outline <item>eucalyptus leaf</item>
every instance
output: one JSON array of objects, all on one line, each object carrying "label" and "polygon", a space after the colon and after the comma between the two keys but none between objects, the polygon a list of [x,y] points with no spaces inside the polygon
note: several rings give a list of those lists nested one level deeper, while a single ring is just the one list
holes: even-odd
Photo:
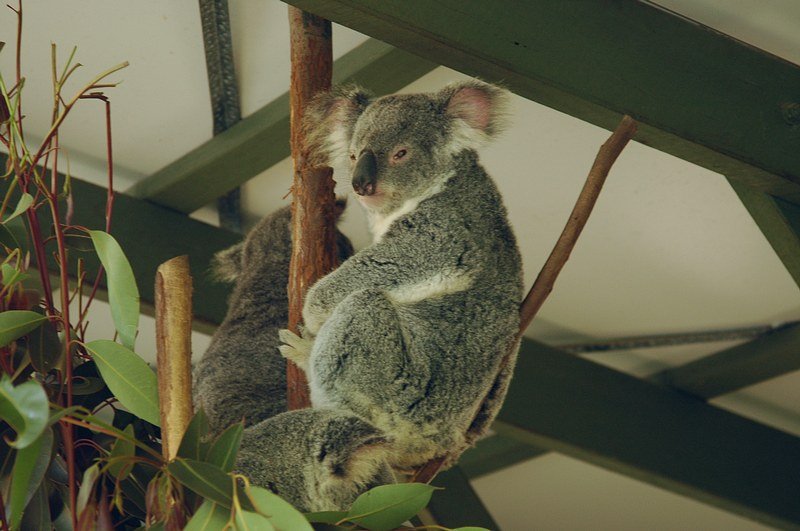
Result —
[{"label": "eucalyptus leaf", "polygon": [[31,332],[28,336],[28,343],[27,347],[31,362],[35,370],[42,374],[46,374],[56,366],[64,348],[53,324],[46,320],[43,324]]},{"label": "eucalyptus leaf", "polygon": [[205,460],[220,467],[224,472],[232,472],[240,445],[242,437],[243,427],[243,423],[238,423],[229,427],[214,441],[209,450]]},{"label": "eucalyptus leaf", "polygon": [[9,228],[2,224],[0,224],[0,244],[10,249],[16,249],[21,248],[17,238],[13,232]]},{"label": "eucalyptus leaf", "polygon": [[51,430],[45,430],[34,442],[23,449],[17,451],[11,477],[10,501],[9,506],[9,521],[12,529],[19,529],[24,510],[38,489],[47,470],[51,457],[53,442],[53,434]]},{"label": "eucalyptus leaf", "polygon": [[230,509],[221,506],[209,500],[204,501],[189,521],[183,531],[218,531],[222,529],[227,525],[230,515]]},{"label": "eucalyptus leaf", "polygon": [[50,514],[46,483],[41,483],[28,504],[24,511],[20,527],[21,529],[30,530],[42,530],[51,529],[52,525],[51,521]]},{"label": "eucalyptus leaf", "polygon": [[0,418],[6,421],[17,432],[17,440],[8,442],[9,445],[18,449],[23,449],[37,440],[47,426],[49,415],[49,408],[47,396],[39,383],[31,380],[14,387],[9,377],[5,374],[0,381]]},{"label": "eucalyptus leaf", "polygon": [[237,510],[235,514],[235,527],[237,531],[272,531],[275,529],[267,518],[260,514],[253,512],[241,510]]},{"label": "eucalyptus leaf", "polygon": [[[119,438],[115,440],[108,457],[110,461],[108,471],[111,475],[120,480],[125,480],[130,473],[132,468],[131,463],[126,463],[124,458],[132,458],[135,454],[135,445],[129,440]],[[129,425],[122,431],[131,439],[135,438],[133,429],[133,425]]]},{"label": "eucalyptus leaf", "polygon": [[85,469],[81,482],[77,497],[76,510],[77,514],[81,515],[89,503],[94,489],[95,484],[100,475],[100,468],[98,462]]},{"label": "eucalyptus leaf", "polygon": [[5,346],[34,329],[47,319],[47,317],[36,312],[24,310],[10,310],[0,313],[0,346]]},{"label": "eucalyptus leaf", "polygon": [[492,531],[486,528],[471,526],[466,526],[468,527],[461,527],[450,530],[453,531]]},{"label": "eucalyptus leaf", "polygon": [[191,420],[184,433],[177,454],[177,456],[189,459],[200,460],[204,459],[208,446],[204,440],[207,436],[209,431],[209,426],[207,417],[203,409],[200,407]]},{"label": "eucalyptus leaf", "polygon": [[1,222],[4,224],[12,220],[25,212],[33,203],[34,199],[31,195],[27,193],[23,193],[20,198],[14,211],[4,220]]},{"label": "eucalyptus leaf", "polygon": [[[252,503],[256,511],[262,515],[268,517],[271,524],[278,531],[313,531],[313,529],[304,515],[282,498],[266,489],[260,487],[250,486],[245,489],[246,494]],[[341,518],[334,521],[338,522]]]},{"label": "eucalyptus leaf", "polygon": [[124,407],[137,416],[157,426],[160,426],[160,414],[158,402],[158,388],[156,375],[142,358],[124,346],[109,340],[96,340],[85,345],[92,356],[106,384],[114,395]]},{"label": "eucalyptus leaf", "polygon": [[134,350],[135,338],[139,320],[139,293],[132,269],[119,244],[111,235],[102,231],[89,231],[93,244],[102,264],[106,271],[109,301],[113,320],[121,341],[127,348]]},{"label": "eucalyptus leaf", "polygon": [[391,531],[415,515],[428,504],[435,487],[422,483],[404,483],[376,487],[364,493],[357,498],[348,512],[347,519],[371,531]]},{"label": "eucalyptus leaf", "polygon": [[15,284],[30,278],[30,275],[20,270],[8,263],[4,263],[0,266],[0,270],[2,274],[2,282],[5,287],[13,286]]},{"label": "eucalyptus leaf", "polygon": [[232,505],[232,478],[221,469],[215,465],[191,459],[178,458],[168,464],[168,472],[182,484],[194,492],[207,499],[227,507]]}]

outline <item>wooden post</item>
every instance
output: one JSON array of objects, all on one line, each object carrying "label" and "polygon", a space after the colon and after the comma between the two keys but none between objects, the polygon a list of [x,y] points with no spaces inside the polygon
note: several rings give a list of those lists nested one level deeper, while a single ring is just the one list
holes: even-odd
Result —
[{"label": "wooden post", "polygon": [[[288,287],[289,305],[289,328],[297,334],[306,290],[317,280],[335,267],[334,186],[331,167],[310,167],[301,126],[304,107],[318,93],[330,89],[332,69],[331,22],[293,7],[289,7],[291,62],[290,108],[291,112],[291,146],[294,170],[292,213],[292,238],[293,246]],[[304,373],[291,362],[287,362],[287,396],[289,410],[310,407],[307,384]]]},{"label": "wooden post", "polygon": [[192,280],[189,268],[188,257],[184,255],[169,260],[159,265],[156,276],[155,297],[157,352],[157,365],[162,433],[162,449],[165,459],[170,460],[175,458],[183,435],[192,417],[191,363],[192,286]]}]

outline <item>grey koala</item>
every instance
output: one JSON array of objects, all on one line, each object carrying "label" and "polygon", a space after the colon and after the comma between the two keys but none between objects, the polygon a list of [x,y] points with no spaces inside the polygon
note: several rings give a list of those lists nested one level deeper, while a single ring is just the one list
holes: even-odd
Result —
[{"label": "grey koala", "polygon": [[[374,99],[357,88],[340,89],[317,98],[307,112],[307,136],[321,164],[350,159],[352,185],[367,215],[375,241],[318,282],[308,291],[303,312],[305,328],[302,338],[283,330],[281,353],[307,371],[314,408],[345,408],[370,422],[389,437],[391,466],[401,470],[416,467],[435,457],[447,457],[446,467],[487,430],[503,402],[516,357],[519,307],[522,296],[521,258],[498,190],[477,159],[476,147],[499,132],[506,93],[503,89],[477,81],[453,84],[433,94],[395,95]],[[512,349],[512,362],[498,375],[500,360]]]},{"label": "grey koala", "polygon": [[[242,243],[220,253],[215,258],[215,271],[220,279],[235,283],[225,320],[217,330],[208,349],[194,371],[195,404],[206,411],[212,433],[219,433],[231,424],[244,420],[246,426],[236,469],[247,476],[257,485],[269,488],[303,510],[336,510],[348,507],[361,492],[373,486],[393,482],[393,477],[384,457],[388,451],[385,436],[373,426],[349,412],[329,410],[306,410],[287,412],[285,362],[278,352],[278,330],[286,325],[288,317],[287,285],[291,249],[290,210],[285,208],[265,218],[250,232]],[[342,260],[353,254],[351,243],[341,233],[337,233],[338,254]],[[338,202],[337,218],[345,204]]]}]

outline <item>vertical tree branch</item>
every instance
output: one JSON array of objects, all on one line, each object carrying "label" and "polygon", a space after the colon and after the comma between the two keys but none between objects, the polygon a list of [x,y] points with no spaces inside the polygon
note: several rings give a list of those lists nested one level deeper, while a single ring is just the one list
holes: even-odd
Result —
[{"label": "vertical tree branch", "polygon": [[162,435],[162,452],[167,461],[175,458],[182,438],[192,416],[191,361],[192,283],[189,267],[188,257],[184,255],[169,260],[161,264],[157,270],[155,292],[157,364]]},{"label": "vertical tree branch", "polygon": [[[331,22],[289,6],[291,53],[291,80],[290,97],[291,119],[291,144],[294,169],[292,216],[292,237],[293,245],[289,281],[289,328],[296,332],[300,321],[305,293],[316,280],[335,267],[334,186],[331,167],[310,167],[307,163],[308,157],[301,126],[304,108],[317,93],[330,89],[332,68]],[[287,394],[289,409],[299,409],[310,405],[305,375],[291,362],[287,362]]]}]

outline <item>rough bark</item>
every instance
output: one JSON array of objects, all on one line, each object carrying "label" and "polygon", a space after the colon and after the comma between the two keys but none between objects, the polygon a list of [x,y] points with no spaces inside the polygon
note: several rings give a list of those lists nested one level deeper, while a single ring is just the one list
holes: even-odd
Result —
[{"label": "rough bark", "polygon": [[[335,267],[334,197],[334,184],[331,167],[310,167],[301,127],[304,108],[317,93],[330,89],[332,68],[331,22],[293,7],[289,7],[291,68],[290,106],[291,110],[291,144],[294,167],[292,214],[292,235],[293,247],[288,288],[289,304],[289,328],[297,333],[306,291],[318,279]],[[291,362],[287,362],[287,394],[289,409],[298,409],[311,406],[305,374]]]}]

